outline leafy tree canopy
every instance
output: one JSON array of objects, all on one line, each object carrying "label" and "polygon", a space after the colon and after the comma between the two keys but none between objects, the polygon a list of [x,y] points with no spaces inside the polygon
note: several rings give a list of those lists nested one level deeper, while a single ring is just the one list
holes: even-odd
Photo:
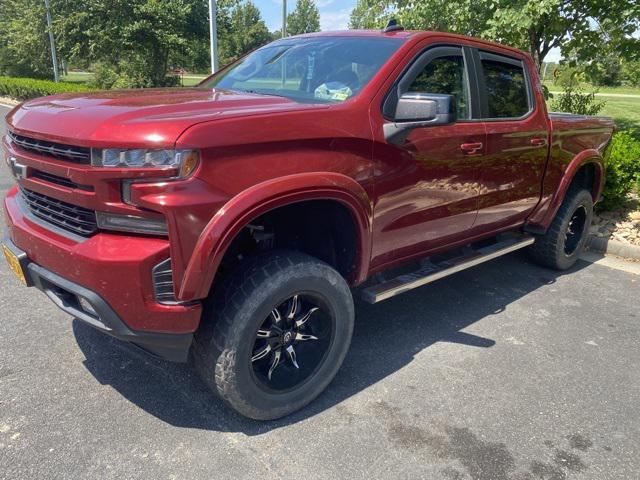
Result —
[{"label": "leafy tree canopy", "polygon": [[224,64],[236,59],[248,52],[272,40],[271,34],[261,16],[259,9],[250,1],[244,2],[234,2],[226,9],[228,17],[227,23],[224,25],[218,35],[221,54],[221,63]]},{"label": "leafy tree canopy", "polygon": [[[194,71],[208,71],[209,64],[208,0],[50,0],[59,59],[84,68],[91,66],[98,72],[96,87],[139,87],[171,85],[176,79],[165,75],[170,67],[185,67]],[[0,74],[52,78],[52,66],[43,0],[0,0]],[[217,19],[220,63],[224,65],[272,39],[257,7],[251,1],[231,0],[218,0],[218,12]]]},{"label": "leafy tree canopy", "polygon": [[0,74],[15,76],[28,76],[38,78],[50,78],[53,74],[46,25],[44,3],[39,0],[0,0]]},{"label": "leafy tree canopy", "polygon": [[313,0],[298,0],[296,7],[287,17],[287,34],[291,35],[295,35],[307,33],[316,32],[320,30],[320,17],[318,9]]},{"label": "leafy tree canopy", "polygon": [[623,0],[463,0],[456,2],[445,0],[359,0],[352,14],[350,22],[352,28],[381,28],[389,18],[395,17],[408,29],[417,29],[447,31],[480,37],[512,45],[528,51],[539,67],[550,50],[555,47],[561,48],[563,56],[581,61],[588,61],[602,54],[603,48],[611,50],[626,58],[638,58],[640,54],[640,41],[631,35],[640,28],[640,3]]}]

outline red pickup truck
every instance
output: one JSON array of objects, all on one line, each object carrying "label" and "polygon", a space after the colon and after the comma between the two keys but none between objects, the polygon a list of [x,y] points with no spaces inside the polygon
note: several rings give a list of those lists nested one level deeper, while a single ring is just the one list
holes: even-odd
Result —
[{"label": "red pickup truck", "polygon": [[208,386],[241,414],[260,420],[284,416],[306,405],[327,387],[346,356],[354,324],[353,292],[374,303],[525,246],[535,260],[551,268],[567,269],[575,262],[584,244],[594,204],[602,193],[604,162],[615,125],[608,119],[547,113],[541,84],[531,57],[515,49],[476,39],[435,32],[409,32],[393,26],[382,31],[355,31],[313,34],[282,39],[262,47],[192,88],[116,91],[53,96],[25,102],[7,116],[8,132],[2,142],[5,157],[17,180],[4,202],[9,235],[2,243],[8,262],[25,285],[38,287],[66,312],[102,331],[171,361],[192,359]]}]

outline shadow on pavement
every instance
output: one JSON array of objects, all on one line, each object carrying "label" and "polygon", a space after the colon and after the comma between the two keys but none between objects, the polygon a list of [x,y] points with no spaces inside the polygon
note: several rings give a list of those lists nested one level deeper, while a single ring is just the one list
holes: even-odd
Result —
[{"label": "shadow on pavement", "polygon": [[[343,366],[326,392],[304,409],[284,419],[268,422],[256,422],[240,416],[211,394],[190,365],[163,362],[94,330],[76,319],[72,327],[78,344],[86,358],[84,365],[100,383],[110,385],[127,399],[148,413],[174,426],[223,431],[243,432],[248,435],[256,435],[303,420],[334,406],[408,365],[416,354],[437,342],[450,342],[480,348],[489,348],[496,344],[494,340],[466,333],[462,330],[480,320],[491,321],[490,317],[503,311],[506,306],[545,285],[553,284],[562,273],[532,265],[524,254],[515,254],[488,263],[375,305],[368,305],[358,300],[356,290],[356,324],[351,348]],[[567,275],[589,265],[580,261]]]}]

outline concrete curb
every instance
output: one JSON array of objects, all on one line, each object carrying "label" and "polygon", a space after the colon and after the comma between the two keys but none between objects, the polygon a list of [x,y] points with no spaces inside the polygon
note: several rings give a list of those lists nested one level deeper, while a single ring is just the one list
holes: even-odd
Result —
[{"label": "concrete curb", "polygon": [[6,98],[0,98],[0,106],[3,106],[11,108],[19,104],[21,102]]},{"label": "concrete curb", "polygon": [[619,241],[592,235],[587,239],[587,248],[592,251],[615,255],[620,257],[636,259],[640,259],[640,246],[633,245],[624,243]]}]

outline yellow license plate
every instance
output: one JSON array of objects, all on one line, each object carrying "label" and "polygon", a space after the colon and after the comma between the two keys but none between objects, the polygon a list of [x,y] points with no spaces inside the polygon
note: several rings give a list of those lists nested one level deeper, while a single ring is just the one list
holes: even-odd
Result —
[{"label": "yellow license plate", "polygon": [[18,258],[6,245],[2,244],[2,249],[8,264],[11,269],[20,281],[25,285],[27,285],[27,283],[25,275],[19,260]]}]

